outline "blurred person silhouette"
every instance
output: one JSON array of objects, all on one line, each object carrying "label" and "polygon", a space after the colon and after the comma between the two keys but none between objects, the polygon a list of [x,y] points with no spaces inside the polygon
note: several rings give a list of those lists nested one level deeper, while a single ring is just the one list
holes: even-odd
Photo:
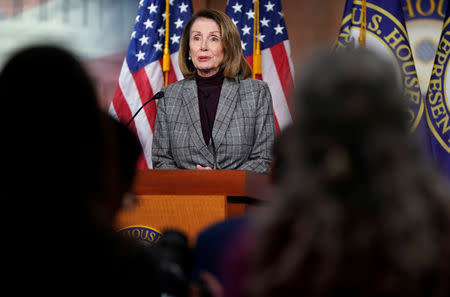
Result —
[{"label": "blurred person silhouette", "polygon": [[3,99],[2,131],[3,145],[2,163],[5,175],[3,180],[5,184],[4,225],[8,227],[4,234],[7,249],[4,253],[4,268],[8,273],[6,282],[16,294],[29,293],[51,295],[91,293],[109,295],[145,296],[159,295],[154,259],[137,251],[132,243],[119,236],[114,229],[114,219],[123,202],[124,194],[130,189],[140,148],[139,144],[130,131],[116,123],[99,109],[95,91],[90,77],[78,59],[69,51],[56,46],[37,45],[21,49],[12,54],[0,73],[0,93]]},{"label": "blurred person silhouette", "polygon": [[[193,297],[198,296],[203,297],[212,296],[216,297],[229,296],[235,296],[243,286],[245,277],[248,273],[248,251],[253,242],[252,226],[261,207],[265,207],[265,203],[260,203],[245,215],[243,215],[224,219],[206,227],[199,232],[194,247],[194,259],[191,279],[193,290]],[[272,151],[273,159],[271,165],[269,183],[273,185],[277,184],[284,174],[289,174],[286,168],[288,165],[285,157],[285,151],[290,149],[289,143],[292,136],[292,126],[288,126],[276,137]]]},{"label": "blurred person silhouette", "polygon": [[[244,215],[228,218],[207,226],[198,233],[195,243],[193,247],[194,253],[191,281],[191,297],[217,297],[236,296],[244,284],[245,278],[248,273],[248,255],[249,249],[253,242],[252,225],[258,212],[259,207]],[[275,185],[280,178],[281,180],[281,175],[287,173],[285,167],[288,165],[281,150],[289,149],[288,143],[292,128],[288,125],[276,138],[273,147],[272,155],[273,159],[270,166],[270,183]]]},{"label": "blurred person silhouette", "polygon": [[[199,232],[194,245],[194,254],[191,281],[194,293],[193,297],[197,296],[202,297],[212,296],[216,297],[223,296],[224,277],[223,270],[227,258],[229,253],[239,253],[239,250],[233,246],[235,242],[241,243],[240,237],[246,230],[251,219],[251,215],[243,215],[225,219],[210,225]],[[238,278],[240,273],[236,273]]]},{"label": "blurred person silhouette", "polygon": [[[197,296],[204,296],[209,292],[210,295],[215,297],[230,296],[241,296],[249,271],[249,263],[248,261],[250,249],[254,243],[254,230],[253,226],[257,221],[263,207],[270,207],[270,203],[265,202],[260,204],[250,212],[245,215],[232,218],[229,218],[207,227],[199,233],[195,246],[195,256],[193,270],[192,281],[200,288],[193,292],[197,292]],[[280,132],[276,138],[272,150],[273,159],[271,165],[269,182],[271,187],[276,186],[283,177],[289,173],[287,166],[289,165],[288,161],[285,157],[288,151],[292,149],[289,144],[293,135],[293,127],[290,125]],[[272,199],[277,199],[277,197],[272,197]]]},{"label": "blurred person silhouette", "polygon": [[304,69],[297,84],[295,103],[296,118],[287,138],[280,142],[275,150],[281,161],[276,166],[278,196],[270,207],[260,213],[253,225],[254,240],[247,254],[250,258],[248,276],[240,291],[225,296],[267,297],[302,296],[450,296],[450,192],[448,185],[424,159],[417,144],[411,135],[407,117],[405,100],[400,90],[396,73],[390,63],[365,50],[357,49],[330,54],[326,53],[317,54]]},{"label": "blurred person silhouette", "polygon": [[138,203],[136,196],[132,193],[132,189],[137,169],[136,164],[137,161],[142,152],[142,148],[138,139],[124,124],[107,116],[114,127],[116,132],[116,136],[118,160],[119,188],[120,186],[119,192],[122,193],[122,200],[121,209],[133,209]]}]

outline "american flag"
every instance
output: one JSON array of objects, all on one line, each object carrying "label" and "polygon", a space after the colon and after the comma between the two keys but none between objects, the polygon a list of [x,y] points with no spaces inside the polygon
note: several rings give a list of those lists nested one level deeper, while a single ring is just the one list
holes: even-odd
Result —
[{"label": "american flag", "polygon": [[[111,114],[123,123],[127,123],[141,106],[164,86],[164,74],[162,68],[165,38],[166,0],[141,0],[135,22],[134,30],[131,35],[128,50],[120,74],[116,91],[109,110]],[[183,76],[179,69],[178,62],[178,53],[182,31],[185,25],[192,15],[192,5],[190,0],[170,0],[169,15],[169,33],[170,69],[168,80],[168,84],[181,80]],[[156,104],[154,100],[145,106],[130,125],[137,135],[143,148],[144,156],[139,160],[138,168],[144,169],[152,167],[151,156],[152,139],[156,112]]]},{"label": "american flag", "polygon": [[[293,84],[294,70],[290,50],[290,45],[281,5],[280,0],[261,0],[259,6],[259,37],[261,52],[261,64],[262,72],[261,76],[256,76],[268,84],[270,89],[273,101],[277,132],[283,129],[287,126],[292,123],[292,114],[290,104],[290,99],[293,88]],[[229,0],[226,9],[226,13],[233,21],[240,33],[243,52],[248,62],[253,65],[253,53],[254,48],[253,43],[254,29],[255,13],[254,0]]]}]

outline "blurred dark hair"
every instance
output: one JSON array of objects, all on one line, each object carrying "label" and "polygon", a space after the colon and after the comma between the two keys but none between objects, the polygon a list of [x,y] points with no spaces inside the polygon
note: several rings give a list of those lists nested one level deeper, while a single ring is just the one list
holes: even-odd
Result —
[{"label": "blurred dark hair", "polygon": [[[80,228],[79,220],[85,219],[89,212],[106,211],[105,206],[122,199],[115,187],[119,178],[117,170],[117,150],[114,130],[99,107],[96,92],[90,75],[77,56],[62,47],[48,45],[36,45],[17,50],[11,55],[0,73],[0,92],[2,97],[3,107],[7,111],[2,118],[2,129],[4,140],[9,143],[3,156],[9,180],[14,184],[23,179],[28,185],[21,188],[21,197],[32,197],[38,193],[46,193],[42,199],[10,200],[12,209],[26,209],[30,212],[23,216],[23,222],[42,222],[47,219],[49,224],[58,223],[61,228]],[[111,214],[101,214],[106,217],[104,223],[110,224]]]},{"label": "blurred dark hair", "polygon": [[[17,121],[24,127],[23,134],[19,132],[16,125],[9,126],[10,136],[14,141],[16,149],[25,149],[39,153],[28,160],[30,167],[45,164],[49,174],[53,170],[71,172],[81,170],[85,176],[83,182],[79,180],[81,186],[87,191],[94,190],[100,183],[98,179],[102,176],[100,171],[105,146],[102,131],[102,126],[100,112],[94,87],[88,74],[78,60],[69,52],[59,47],[38,45],[17,51],[10,58],[4,67],[0,75],[0,88],[3,100],[11,112],[5,116],[13,123]],[[12,131],[14,126],[17,130]]]},{"label": "blurred dark hair", "polygon": [[314,59],[300,78],[296,103],[296,135],[301,140],[300,144],[306,168],[315,172],[321,172],[324,178],[341,182],[347,180],[355,185],[370,183],[369,179],[376,177],[379,172],[384,173],[395,165],[399,171],[416,164],[410,164],[409,160],[419,158],[417,150],[408,132],[409,126],[407,121],[406,102],[399,87],[399,79],[389,63],[363,50],[321,55],[319,59]]},{"label": "blurred dark hair", "polygon": [[138,139],[126,126],[119,122],[111,118],[111,122],[113,123],[117,138],[118,167],[119,169],[121,180],[123,182],[126,189],[130,191],[136,172],[136,164],[139,157],[142,153],[142,148]]},{"label": "blurred dark hair", "polygon": [[[134,296],[143,295],[160,296],[157,267],[158,257],[145,254],[135,248],[134,243],[120,236],[115,229],[115,217],[122,204],[124,192],[131,190],[137,159],[141,152],[139,142],[132,132],[100,110],[94,86],[89,74],[79,59],[68,50],[56,46],[36,45],[19,50],[11,55],[0,74],[0,92],[4,109],[1,128],[4,145],[2,160],[6,193],[3,205],[8,221],[12,226],[4,234],[9,248],[6,253],[13,264],[8,266],[8,285],[27,282],[27,286],[15,285],[15,290],[41,292],[53,296],[68,288],[75,294],[88,291],[95,295]],[[147,286],[134,286],[143,282]]]},{"label": "blurred dark hair", "polygon": [[297,86],[295,123],[277,144],[275,159],[281,160],[277,174],[278,187],[280,195],[272,207],[262,214],[257,224],[258,238],[253,254],[249,290],[250,296],[266,297],[275,296],[448,296],[450,289],[450,222],[449,189],[440,176],[424,162],[416,143],[411,137],[406,112],[406,103],[398,84],[398,78],[390,63],[365,50],[351,50],[342,52],[317,54],[304,69]]}]

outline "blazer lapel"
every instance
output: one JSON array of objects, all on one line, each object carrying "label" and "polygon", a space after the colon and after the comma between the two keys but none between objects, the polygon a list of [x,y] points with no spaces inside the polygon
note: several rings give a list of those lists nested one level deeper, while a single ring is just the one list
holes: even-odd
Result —
[{"label": "blazer lapel", "polygon": [[195,146],[200,153],[212,164],[214,164],[214,158],[212,154],[205,143],[202,132],[199,110],[197,85],[194,79],[186,79],[183,87],[182,98],[186,107],[187,111],[188,118],[190,119],[190,124],[192,128],[193,133],[191,133],[192,140]]},{"label": "blazer lapel", "polygon": [[237,92],[240,84],[231,79],[225,78],[222,87],[215,119],[212,133],[216,149],[217,151],[223,140],[226,132],[231,120],[234,111],[236,106],[238,96]]}]

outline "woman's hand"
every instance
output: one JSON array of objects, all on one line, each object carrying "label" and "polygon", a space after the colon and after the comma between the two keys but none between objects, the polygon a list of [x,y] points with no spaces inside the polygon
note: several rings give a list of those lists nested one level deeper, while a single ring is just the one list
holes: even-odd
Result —
[{"label": "woman's hand", "polygon": [[212,168],[208,166],[206,167],[204,167],[200,165],[196,165],[196,168],[199,170],[212,170]]}]

